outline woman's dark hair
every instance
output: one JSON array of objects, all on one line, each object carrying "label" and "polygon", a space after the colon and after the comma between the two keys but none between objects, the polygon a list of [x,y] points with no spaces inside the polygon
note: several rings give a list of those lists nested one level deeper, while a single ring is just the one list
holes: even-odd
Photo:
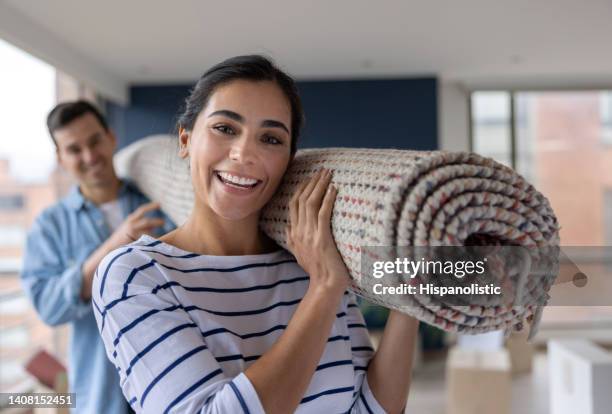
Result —
[{"label": "woman's dark hair", "polygon": [[78,100],[76,101],[64,102],[57,105],[50,111],[47,117],[47,126],[52,139],[57,146],[54,135],[55,131],[66,126],[76,119],[90,112],[98,121],[105,131],[109,130],[108,124],[106,120],[99,110],[95,106],[88,102],[83,100]]},{"label": "woman's dark hair", "polygon": [[266,81],[273,81],[279,86],[289,101],[291,108],[291,154],[294,154],[297,148],[297,142],[304,119],[303,111],[296,84],[292,78],[275,66],[271,60],[261,55],[244,55],[230,58],[214,66],[201,76],[191,91],[185,102],[184,111],[178,117],[177,127],[181,127],[189,131],[193,130],[197,117],[206,105],[211,95],[218,86],[235,80]]}]

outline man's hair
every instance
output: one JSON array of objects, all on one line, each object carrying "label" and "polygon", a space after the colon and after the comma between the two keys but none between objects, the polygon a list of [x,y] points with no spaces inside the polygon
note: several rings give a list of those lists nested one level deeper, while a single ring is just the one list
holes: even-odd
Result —
[{"label": "man's hair", "polygon": [[57,143],[54,136],[55,131],[66,126],[78,118],[90,112],[98,121],[105,131],[109,130],[108,124],[106,120],[99,110],[95,106],[88,102],[83,100],[74,101],[64,102],[57,105],[50,111],[47,117],[47,126],[51,137],[56,145],[57,147]]}]

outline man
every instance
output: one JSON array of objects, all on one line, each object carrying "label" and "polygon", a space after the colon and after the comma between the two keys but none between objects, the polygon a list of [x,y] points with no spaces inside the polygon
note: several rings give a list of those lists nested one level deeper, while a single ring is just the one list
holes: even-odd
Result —
[{"label": "man", "polygon": [[52,326],[71,322],[72,328],[69,356],[69,378],[70,392],[76,393],[76,413],[125,413],[131,411],[122,394],[116,369],[108,359],[98,332],[91,302],[91,285],[96,268],[104,256],[113,250],[138,238],[144,233],[152,234],[158,228],[157,236],[174,228],[173,224],[159,212],[157,204],[151,202],[132,184],[117,177],[113,165],[113,154],[116,147],[116,138],[104,118],[95,107],[84,101],[58,104],[48,115],[47,126],[55,144],[58,162],[78,183],[66,197],[44,211],[36,220],[28,235],[22,275],[23,285],[43,321]]}]

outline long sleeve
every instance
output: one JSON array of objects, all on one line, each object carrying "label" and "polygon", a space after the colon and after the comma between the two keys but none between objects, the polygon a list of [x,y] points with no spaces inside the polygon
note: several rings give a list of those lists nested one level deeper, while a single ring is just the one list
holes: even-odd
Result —
[{"label": "long sleeve", "polygon": [[90,304],[81,300],[80,293],[83,276],[81,269],[88,255],[84,254],[75,258],[73,262],[65,263],[59,236],[57,231],[53,231],[51,219],[47,217],[37,219],[27,237],[26,248],[21,276],[22,284],[42,320],[49,325],[54,326],[72,321],[85,315],[90,311]]},{"label": "long sleeve", "polygon": [[170,289],[155,289],[166,281],[158,270],[156,262],[126,246],[111,253],[100,263],[94,279],[92,296],[95,316],[109,358],[115,365],[120,377],[120,382],[124,395],[136,412],[157,413],[265,413],[253,385],[243,372],[232,378],[225,375],[189,312],[196,310],[191,306],[184,306],[178,301]]},{"label": "long sleeve", "polygon": [[357,304],[355,296],[352,292],[348,294],[347,316],[347,322],[350,334],[350,340],[353,364],[355,368],[355,389],[357,392],[355,396],[355,400],[351,409],[350,413],[387,413],[375,398],[369,386],[367,379],[367,369],[370,359],[373,357],[374,351],[365,323],[363,316]]}]

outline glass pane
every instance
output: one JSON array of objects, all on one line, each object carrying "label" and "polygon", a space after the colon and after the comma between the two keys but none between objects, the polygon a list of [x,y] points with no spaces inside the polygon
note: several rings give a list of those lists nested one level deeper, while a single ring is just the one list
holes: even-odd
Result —
[{"label": "glass pane", "polygon": [[26,378],[22,368],[24,362],[38,347],[44,347],[53,352],[53,331],[38,318],[29,300],[22,291],[19,275],[27,231],[40,211],[56,200],[56,186],[53,173],[56,167],[54,147],[46,129],[45,121],[47,113],[55,103],[55,69],[14,47],[0,40],[0,60],[2,64],[0,81],[0,169],[0,388],[7,389]]},{"label": "glass pane", "polygon": [[22,315],[27,313],[30,305],[29,300],[22,292],[17,293],[7,294],[0,297],[0,315],[6,316],[13,315]]},{"label": "glass pane", "polygon": [[[561,225],[560,235],[562,246],[612,245],[612,239],[612,108],[610,91],[573,91],[569,92],[522,92],[516,94],[517,169],[549,199]],[[563,329],[609,326],[612,321],[612,307],[575,307],[550,306],[545,308],[542,321],[543,328],[548,325]]]},{"label": "glass pane", "polygon": [[612,145],[612,91],[606,91],[600,93],[600,111],[602,127],[602,142],[608,145]]},{"label": "glass pane", "polygon": [[521,92],[516,94],[517,170],[549,198],[562,226],[560,236],[563,245],[606,245],[612,242],[609,238],[612,231],[606,227],[611,225],[608,218],[612,207],[606,193],[612,190],[612,146],[607,138],[610,130],[610,91],[574,91],[570,92]]},{"label": "glass pane", "polygon": [[26,373],[23,367],[23,361],[15,360],[7,360],[0,364],[0,379],[1,383],[6,384],[13,384],[18,382],[26,377]]},{"label": "glass pane", "polygon": [[505,91],[474,92],[471,98],[472,104],[473,151],[484,156],[490,157],[506,165],[511,167],[510,122],[510,93]]},{"label": "glass pane", "polygon": [[3,348],[22,348],[28,345],[29,333],[26,326],[16,326],[18,327],[4,329],[1,337],[0,335],[0,346]]},{"label": "glass pane", "polygon": [[[23,227],[12,225],[0,225],[0,247],[21,247],[25,243],[26,237],[26,231]],[[0,207],[0,211],[2,210]]]}]

